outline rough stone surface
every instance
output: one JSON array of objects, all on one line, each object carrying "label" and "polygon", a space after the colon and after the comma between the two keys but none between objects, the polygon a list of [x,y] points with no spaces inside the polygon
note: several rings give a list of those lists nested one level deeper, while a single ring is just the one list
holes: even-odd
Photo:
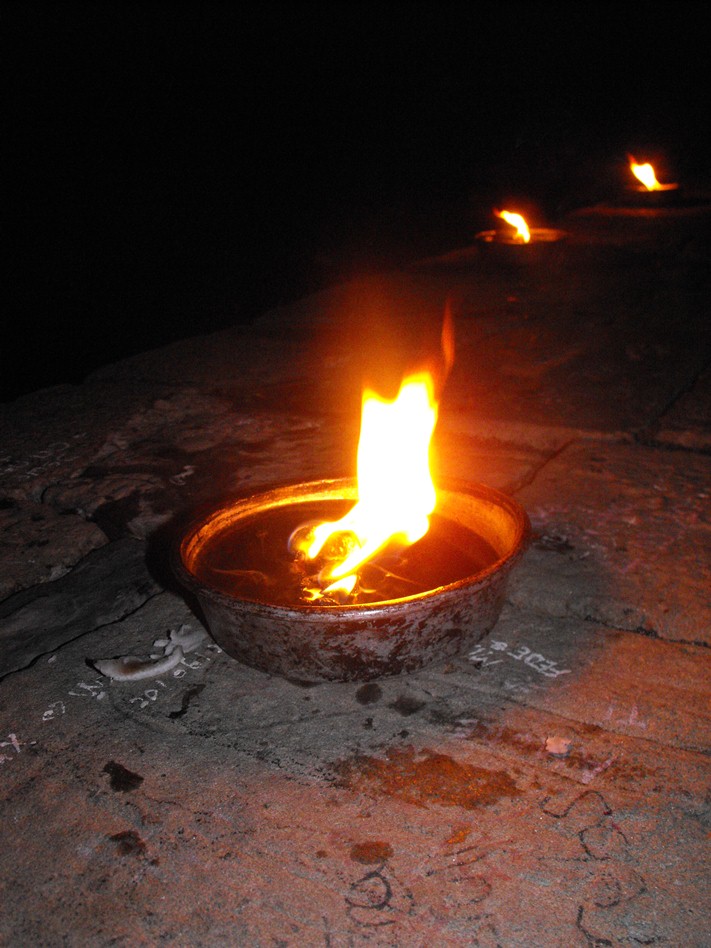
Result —
[{"label": "rough stone surface", "polygon": [[662,417],[655,435],[655,441],[661,444],[706,451],[711,450],[711,434],[709,433],[708,420],[711,415],[711,369],[707,368],[693,383],[690,389],[679,398]]},{"label": "rough stone surface", "polygon": [[[105,546],[85,558],[67,575],[60,580],[9,597],[0,606],[0,641],[2,645],[0,676],[25,666],[39,655],[62,646],[66,642],[100,627],[119,621],[142,605],[161,589],[147,568],[145,546],[128,538]],[[101,596],[94,594],[97,589],[101,590]]]},{"label": "rough stone surface", "polygon": [[[708,371],[711,343],[707,317],[709,246],[707,216],[622,215],[600,208],[569,220],[570,239],[542,267],[499,264],[470,248],[383,278],[332,288],[242,328],[195,338],[104,368],[81,386],[38,392],[0,410],[0,577],[0,793],[2,816],[0,941],[10,945],[464,945],[497,946],[708,945],[707,880],[711,548]],[[167,569],[167,550],[186,519],[226,498],[285,481],[352,473],[362,375],[390,385],[408,363],[436,352],[445,298],[456,316],[456,361],[443,395],[437,439],[437,471],[514,492],[532,515],[532,548],[511,577],[508,601],[494,630],[466,655],[396,679],[306,687],[239,665],[208,639],[160,678],[121,683],[99,675],[93,661],[155,652],[171,630],[202,626]]]},{"label": "rough stone surface", "polygon": [[0,560],[4,568],[0,581],[0,597],[4,597],[22,589],[58,579],[90,551],[107,543],[107,537],[97,525],[89,522],[81,515],[59,512],[45,503],[21,503],[8,498],[0,509]]},{"label": "rough stone surface", "polygon": [[[648,447],[585,442],[570,446],[542,469],[531,485],[518,494],[538,534],[514,595],[515,601],[557,615],[573,614],[614,627],[679,641],[711,645],[711,462],[709,455],[683,455]],[[544,582],[553,564],[559,580],[555,585]]]}]

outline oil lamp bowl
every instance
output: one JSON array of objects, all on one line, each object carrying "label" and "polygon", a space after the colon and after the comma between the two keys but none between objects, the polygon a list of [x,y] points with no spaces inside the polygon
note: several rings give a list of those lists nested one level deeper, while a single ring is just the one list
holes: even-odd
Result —
[{"label": "oil lamp bowl", "polygon": [[625,194],[620,203],[628,207],[643,209],[671,208],[681,206],[684,202],[683,192],[676,183],[661,185],[659,189],[649,190],[643,185],[631,185],[626,189]]},{"label": "oil lamp bowl", "polygon": [[356,483],[351,479],[317,481],[280,487],[224,506],[191,525],[173,550],[173,568],[182,585],[196,596],[212,637],[223,650],[244,664],[297,681],[363,681],[410,672],[428,664],[457,656],[478,642],[495,625],[501,609],[509,572],[527,547],[531,527],[524,509],[513,499],[485,485],[445,482],[438,487],[438,515],[457,532],[468,531],[484,540],[492,547],[497,559],[479,572],[411,596],[367,604],[332,605],[310,604],[281,605],[262,599],[241,598],[227,593],[196,576],[201,557],[218,535],[241,526],[258,529],[260,518],[280,508],[356,499]]},{"label": "oil lamp bowl", "polygon": [[530,230],[531,239],[529,243],[524,243],[507,232],[495,229],[487,230],[477,233],[475,239],[481,255],[486,261],[499,264],[514,266],[540,265],[550,261],[551,255],[557,252],[568,237],[567,231],[555,228],[533,227]]}]

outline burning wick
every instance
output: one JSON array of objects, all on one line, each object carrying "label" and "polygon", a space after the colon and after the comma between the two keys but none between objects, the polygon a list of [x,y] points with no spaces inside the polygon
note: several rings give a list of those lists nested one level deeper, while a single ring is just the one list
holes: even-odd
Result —
[{"label": "burning wick", "polygon": [[429,446],[437,417],[437,405],[434,399],[432,379],[428,372],[405,378],[395,401],[386,401],[370,390],[365,391],[362,404],[361,432],[358,450],[358,502],[340,521],[322,523],[292,535],[292,549],[311,561],[323,554],[328,563],[319,573],[318,581],[325,593],[339,598],[350,595],[355,587],[358,569],[390,541],[412,544],[422,537],[429,529],[429,514],[434,510],[436,494],[429,470]]},{"label": "burning wick", "polygon": [[[363,392],[361,426],[357,457],[358,501],[339,521],[303,524],[294,531],[289,539],[289,551],[301,560],[320,564],[315,585],[305,590],[312,600],[327,598],[343,604],[353,595],[358,583],[358,571],[390,542],[408,546],[423,537],[429,529],[429,516],[435,508],[436,492],[429,466],[430,445],[438,414],[434,380],[430,372],[425,371],[405,377],[395,400],[389,401],[368,388]],[[442,335],[445,369],[449,370],[453,357],[451,318],[447,311]]]},{"label": "burning wick", "polygon": [[521,241],[523,243],[529,243],[531,239],[530,230],[525,220],[520,214],[514,213],[504,210],[502,211],[494,210],[494,214],[516,229],[514,239]]},{"label": "burning wick", "polygon": [[647,191],[660,191],[677,189],[678,185],[674,183],[670,184],[662,184],[658,182],[653,166],[649,163],[639,164],[635,161],[634,156],[628,155],[630,169],[635,176],[641,183]]}]

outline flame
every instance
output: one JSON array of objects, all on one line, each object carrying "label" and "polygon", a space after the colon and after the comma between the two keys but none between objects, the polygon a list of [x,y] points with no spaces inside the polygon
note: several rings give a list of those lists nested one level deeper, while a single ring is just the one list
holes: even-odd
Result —
[{"label": "flame", "polygon": [[311,561],[321,554],[328,541],[338,534],[345,538],[346,555],[328,568],[320,578],[320,582],[329,582],[325,592],[350,592],[353,588],[358,568],[389,542],[395,540],[408,544],[414,543],[426,533],[429,527],[429,516],[435,508],[436,493],[429,466],[429,448],[438,413],[432,376],[429,371],[409,376],[402,382],[398,395],[390,402],[371,390],[365,389],[362,402],[361,429],[357,459],[358,502],[340,521],[318,524],[311,532],[305,554]]},{"label": "flame", "polygon": [[668,190],[676,188],[677,184],[662,184],[657,180],[654,168],[650,163],[638,164],[632,155],[628,155],[629,165],[630,169],[635,176],[648,191],[653,191]]},{"label": "flame", "polygon": [[359,568],[392,541],[408,546],[423,537],[429,529],[429,517],[436,505],[436,490],[430,470],[430,446],[438,414],[435,380],[442,386],[454,361],[454,330],[449,301],[445,308],[441,337],[441,359],[436,371],[422,370],[405,377],[394,400],[383,398],[370,388],[363,390],[360,434],[357,456],[357,502],[339,521],[303,524],[295,530],[289,540],[289,550],[306,560],[325,562],[313,584],[303,590],[310,602],[326,597],[343,605],[356,592]]},{"label": "flame", "polygon": [[531,238],[530,231],[524,218],[519,214],[510,212],[505,210],[501,211],[495,210],[494,212],[496,216],[502,219],[516,229],[515,238],[524,243],[529,243]]}]

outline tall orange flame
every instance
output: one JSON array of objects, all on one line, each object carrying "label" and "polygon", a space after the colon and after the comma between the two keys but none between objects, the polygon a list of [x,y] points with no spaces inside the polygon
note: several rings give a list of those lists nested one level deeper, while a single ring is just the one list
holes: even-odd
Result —
[{"label": "tall orange flame", "polygon": [[[292,535],[293,547],[309,561],[324,555],[327,560],[318,580],[323,592],[311,591],[316,599],[325,594],[345,601],[355,587],[359,568],[392,541],[410,545],[426,534],[429,528],[429,517],[435,508],[436,492],[430,469],[430,446],[438,414],[434,373],[424,370],[405,377],[394,400],[387,400],[368,388],[363,392],[360,434],[357,457],[357,502],[339,521],[322,523]],[[435,373],[441,386],[454,360],[454,333],[449,304],[446,309],[441,338],[443,371]]]},{"label": "tall orange flame", "polygon": [[367,389],[363,395],[361,430],[357,460],[358,502],[342,519],[334,523],[322,523],[313,529],[313,537],[306,551],[308,559],[315,559],[333,534],[348,534],[354,538],[351,550],[345,558],[331,567],[321,580],[339,580],[354,575],[362,564],[393,539],[410,544],[421,538],[429,529],[429,514],[434,510],[436,495],[429,468],[429,448],[437,417],[432,376],[427,372],[406,377],[396,398],[391,402]]}]

